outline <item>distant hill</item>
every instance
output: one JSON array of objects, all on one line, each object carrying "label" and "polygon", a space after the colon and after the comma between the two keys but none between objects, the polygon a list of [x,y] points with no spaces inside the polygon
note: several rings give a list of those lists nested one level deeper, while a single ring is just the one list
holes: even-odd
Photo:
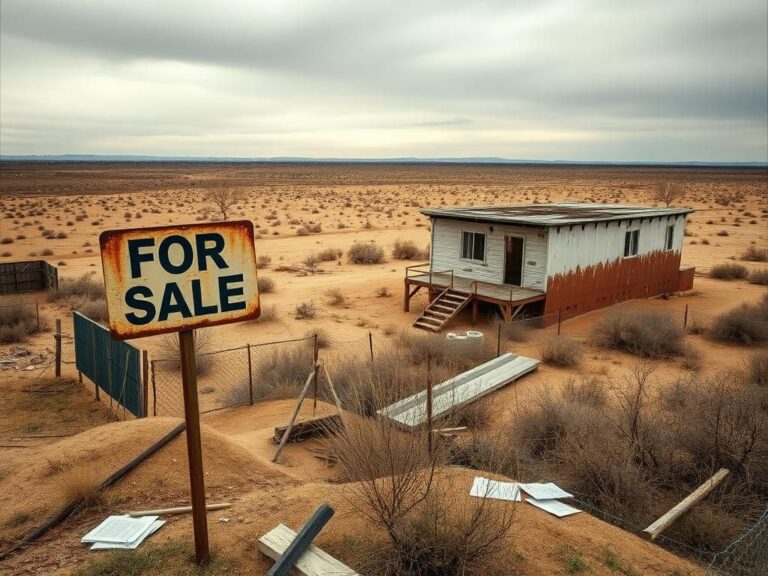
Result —
[{"label": "distant hill", "polygon": [[429,163],[488,164],[563,165],[642,166],[719,167],[768,167],[768,162],[704,162],[690,161],[686,162],[586,161],[520,159],[509,159],[498,157],[482,157],[430,158],[408,157],[384,158],[333,158],[289,157],[218,157],[130,155],[61,154],[63,155],[0,155],[0,162],[184,162],[207,163],[341,163],[418,164]]}]

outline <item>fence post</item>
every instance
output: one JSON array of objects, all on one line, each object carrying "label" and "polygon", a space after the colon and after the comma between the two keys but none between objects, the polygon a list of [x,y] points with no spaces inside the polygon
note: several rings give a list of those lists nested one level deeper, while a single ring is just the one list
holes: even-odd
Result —
[{"label": "fence post", "polygon": [[142,417],[148,417],[148,395],[149,373],[148,351],[142,349]]},{"label": "fence post", "polygon": [[557,331],[557,333],[558,337],[561,333],[561,322],[562,308],[559,308],[558,311]]},{"label": "fence post", "polygon": [[372,333],[370,330],[368,334],[369,346],[371,363],[373,364],[374,360],[373,343]]},{"label": "fence post", "polygon": [[55,327],[56,325],[54,339],[55,337],[55,376],[57,379],[61,377],[61,356],[62,352],[61,341],[61,320],[56,318]]},{"label": "fence post", "polygon": [[37,330],[39,333],[40,331],[40,320],[39,309],[39,305],[37,301],[35,301],[36,314]]},{"label": "fence post", "polygon": [[688,314],[689,310],[689,306],[687,303],[685,306],[684,318],[684,322],[683,325],[684,329],[687,329]]},{"label": "fence post", "polygon": [[428,448],[430,456],[433,454],[433,442],[432,433],[433,425],[432,421],[433,413],[432,383],[431,374],[431,353],[427,352],[427,376],[426,399],[427,432],[428,434]]},{"label": "fence post", "polygon": [[501,341],[501,325],[502,327],[501,321],[498,322],[497,337],[497,357],[501,356],[500,355]]},{"label": "fence post", "polygon": [[253,403],[253,387],[252,368],[251,345],[247,343],[248,366],[249,386],[249,403],[252,407]]},{"label": "fence post", "polygon": [[318,361],[319,353],[318,338],[318,334],[316,331],[314,335],[313,352],[313,373],[314,371],[313,380],[313,415],[316,411],[317,405],[318,377]]},{"label": "fence post", "polygon": [[153,360],[150,365],[151,369],[151,377],[153,396],[153,416],[157,416],[157,392],[155,374],[155,361]]}]

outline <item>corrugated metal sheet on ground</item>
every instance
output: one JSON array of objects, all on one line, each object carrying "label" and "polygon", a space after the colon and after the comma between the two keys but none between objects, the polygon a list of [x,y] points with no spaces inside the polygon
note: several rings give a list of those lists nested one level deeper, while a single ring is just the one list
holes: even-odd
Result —
[{"label": "corrugated metal sheet on ground", "polygon": [[[437,418],[459,407],[472,402],[489,393],[506,385],[537,368],[541,361],[526,357],[506,353],[497,358],[476,367],[434,387],[433,388],[433,418]],[[426,391],[422,391],[378,411],[379,415],[387,417],[404,426],[412,429],[426,423]]]}]

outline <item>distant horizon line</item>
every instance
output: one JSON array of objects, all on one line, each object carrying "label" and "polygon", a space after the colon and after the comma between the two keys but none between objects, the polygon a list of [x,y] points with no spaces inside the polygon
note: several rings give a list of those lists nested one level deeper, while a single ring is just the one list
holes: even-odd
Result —
[{"label": "distant horizon line", "polygon": [[283,156],[269,157],[201,156],[173,156],[118,154],[30,154],[26,155],[0,155],[0,162],[135,162],[250,163],[365,164],[506,164],[528,165],[647,166],[710,167],[753,167],[768,168],[768,162],[754,161],[649,161],[631,160],[621,161],[599,160],[553,160],[531,159],[511,159],[500,157],[418,157],[411,156],[386,158],[377,157],[366,158]]}]

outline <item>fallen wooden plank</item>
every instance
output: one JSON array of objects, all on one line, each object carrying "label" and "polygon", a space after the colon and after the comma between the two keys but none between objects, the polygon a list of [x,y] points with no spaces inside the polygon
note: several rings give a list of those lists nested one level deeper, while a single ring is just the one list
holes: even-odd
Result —
[{"label": "fallen wooden plank", "polygon": [[[444,416],[452,411],[476,400],[510,383],[537,368],[541,361],[526,357],[507,353],[433,387],[433,418]],[[426,421],[426,391],[423,391],[397,402],[378,411],[379,415],[389,418],[400,425],[411,430],[423,425]]]},{"label": "fallen wooden plank", "polygon": [[[337,414],[315,418],[295,423],[288,436],[287,441],[293,442],[298,441],[314,436],[323,435],[331,431],[339,429],[342,425],[341,417]],[[273,441],[279,443],[288,430],[288,425],[275,427]]]},{"label": "fallen wooden plank", "polygon": [[708,494],[726,478],[729,473],[728,469],[722,468],[693,492],[679,503],[641,532],[643,537],[650,540],[654,540],[681,516]]},{"label": "fallen wooden plank", "polygon": [[[305,576],[361,576],[352,569],[337,560],[316,546],[311,544],[308,549],[299,557],[294,566],[295,573]],[[261,552],[274,560],[279,559],[298,534],[283,524],[279,525],[261,537],[258,541],[258,547]]]},{"label": "fallen wooden plank", "polygon": [[[128,516],[133,517],[152,516],[182,514],[192,512],[192,506],[183,506],[181,507],[177,507],[149,510],[145,510],[129,512]],[[209,512],[228,508],[232,507],[230,503],[219,503],[217,504],[207,504],[205,509]]]}]

